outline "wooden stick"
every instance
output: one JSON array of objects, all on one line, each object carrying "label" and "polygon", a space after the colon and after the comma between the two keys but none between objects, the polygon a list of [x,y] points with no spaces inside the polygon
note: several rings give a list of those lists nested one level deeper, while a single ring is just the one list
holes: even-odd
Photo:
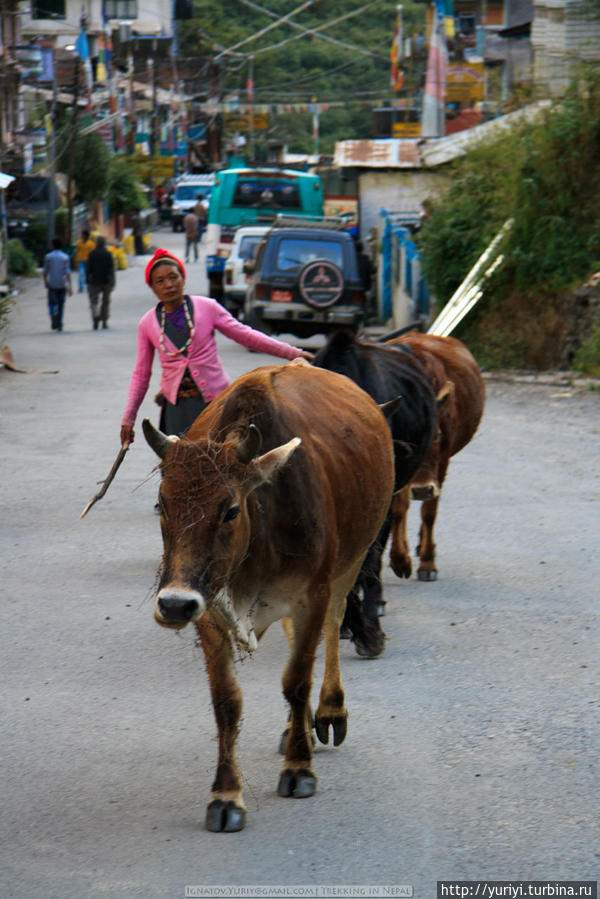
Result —
[{"label": "wooden stick", "polygon": [[130,443],[126,440],[122,445],[120,450],[111,468],[109,473],[102,483],[103,485],[99,492],[87,503],[80,515],[80,520],[84,517],[94,504],[103,497],[115,476],[117,471],[126,455],[127,450],[129,449]]}]

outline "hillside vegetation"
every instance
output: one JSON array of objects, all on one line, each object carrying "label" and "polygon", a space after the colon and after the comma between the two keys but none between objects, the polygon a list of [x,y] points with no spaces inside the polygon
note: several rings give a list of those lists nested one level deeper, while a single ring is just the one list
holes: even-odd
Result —
[{"label": "hillside vegetation", "polygon": [[[247,82],[252,54],[254,103],[258,104],[289,105],[326,104],[329,108],[320,110],[319,133],[319,153],[332,153],[336,139],[373,136],[371,107],[395,95],[390,87],[390,52],[396,24],[396,0],[378,0],[349,3],[345,0],[316,0],[290,19],[305,29],[322,29],[321,35],[301,36],[301,30],[285,23],[221,56],[222,50],[231,48],[274,23],[274,19],[261,10],[268,9],[280,18],[302,5],[296,0],[284,0],[264,5],[253,0],[223,0],[218,4],[208,0],[194,0],[194,19],[179,23],[180,55],[213,59],[213,78],[221,99],[238,97],[241,104],[247,101]],[[296,108],[271,116],[268,133],[256,135],[259,144],[273,138],[285,139],[291,152],[313,152],[312,115],[308,109]],[[403,35],[424,35],[425,5],[408,0],[403,5]],[[407,65],[406,86],[410,87],[419,83],[423,73],[424,59]],[[347,16],[356,10],[361,10],[357,15]]]},{"label": "hillside vegetation", "polygon": [[[491,277],[483,299],[464,321],[456,335],[465,340],[484,366],[546,369],[564,364],[573,344],[573,290],[600,269],[600,73],[591,71],[574,84],[564,100],[550,108],[534,125],[525,126],[470,153],[455,169],[453,185],[443,198],[432,203],[430,216],[419,237],[425,276],[441,307],[447,301],[506,219],[514,218],[514,224],[504,246],[504,262]],[[593,317],[586,324],[593,329],[578,336],[582,343],[594,339]]]}]

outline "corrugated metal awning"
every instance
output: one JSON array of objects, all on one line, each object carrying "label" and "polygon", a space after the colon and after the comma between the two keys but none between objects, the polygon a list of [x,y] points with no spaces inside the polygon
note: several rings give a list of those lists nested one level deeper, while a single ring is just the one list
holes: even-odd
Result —
[{"label": "corrugated metal awning", "polygon": [[14,177],[5,173],[0,172],[0,189],[6,189],[15,179]]},{"label": "corrugated metal awning", "polygon": [[418,168],[422,167],[419,139],[392,139],[358,140],[352,140],[340,141],[336,143],[334,161],[338,167],[395,168]]}]

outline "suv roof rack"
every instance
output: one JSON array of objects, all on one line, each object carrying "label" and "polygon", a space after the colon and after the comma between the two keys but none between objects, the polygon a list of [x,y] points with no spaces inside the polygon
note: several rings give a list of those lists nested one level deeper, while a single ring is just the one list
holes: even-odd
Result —
[{"label": "suv roof rack", "polygon": [[295,216],[283,214],[277,214],[272,225],[273,228],[302,228],[317,229],[340,230],[347,230],[348,226],[348,220],[342,217],[330,216]]}]

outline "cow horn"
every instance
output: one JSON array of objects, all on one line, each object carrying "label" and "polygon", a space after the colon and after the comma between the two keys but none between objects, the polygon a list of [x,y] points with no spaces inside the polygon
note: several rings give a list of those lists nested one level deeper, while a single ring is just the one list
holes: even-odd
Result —
[{"label": "cow horn", "polygon": [[398,396],[393,399],[385,403],[379,405],[379,407],[386,418],[391,417],[394,413],[402,401],[402,396]]},{"label": "cow horn", "polygon": [[177,437],[167,437],[157,430],[152,424],[149,419],[144,419],[142,423],[142,427],[145,438],[148,444],[161,459],[164,459],[168,450],[178,439]]},{"label": "cow horn", "polygon": [[246,435],[238,444],[236,448],[236,454],[239,461],[247,465],[251,460],[257,456],[260,451],[262,444],[262,436],[259,430],[254,424],[250,424]]}]

